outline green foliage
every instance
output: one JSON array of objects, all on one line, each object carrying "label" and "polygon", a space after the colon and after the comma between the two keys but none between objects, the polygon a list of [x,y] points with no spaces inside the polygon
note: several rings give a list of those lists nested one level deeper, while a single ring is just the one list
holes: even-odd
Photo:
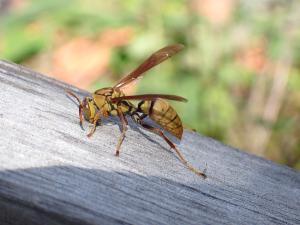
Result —
[{"label": "green foliage", "polygon": [[33,34],[30,32],[23,31],[23,32],[18,29],[14,29],[16,30],[9,30],[6,34],[4,39],[3,37],[3,42],[4,48],[3,48],[0,56],[18,63],[23,61],[41,50],[44,46],[46,41],[46,37],[37,33]]}]

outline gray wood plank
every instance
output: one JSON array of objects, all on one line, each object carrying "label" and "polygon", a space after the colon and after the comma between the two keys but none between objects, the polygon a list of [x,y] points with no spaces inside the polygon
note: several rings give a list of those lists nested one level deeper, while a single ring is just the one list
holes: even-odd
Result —
[{"label": "gray wood plank", "polygon": [[[142,129],[131,122],[119,158],[113,156],[119,133],[118,120],[110,118],[99,128],[90,140],[86,136],[88,125],[84,124],[85,130],[81,129],[78,123],[77,107],[74,101],[66,96],[64,90],[68,85],[46,77],[23,67],[4,61],[0,61],[0,223],[5,224],[300,224],[300,173],[294,170],[232,148],[207,137],[185,130],[182,141],[177,145],[189,161],[200,169],[204,169],[207,163],[207,179],[202,179],[186,169],[158,136]],[[87,93],[70,86],[82,97]]]}]

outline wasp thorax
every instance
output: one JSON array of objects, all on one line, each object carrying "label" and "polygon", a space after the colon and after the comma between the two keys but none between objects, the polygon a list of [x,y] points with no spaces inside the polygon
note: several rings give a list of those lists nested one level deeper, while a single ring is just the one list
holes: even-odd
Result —
[{"label": "wasp thorax", "polygon": [[112,88],[108,87],[109,88],[103,88],[98,90],[93,93],[97,95],[111,96],[114,90]]}]

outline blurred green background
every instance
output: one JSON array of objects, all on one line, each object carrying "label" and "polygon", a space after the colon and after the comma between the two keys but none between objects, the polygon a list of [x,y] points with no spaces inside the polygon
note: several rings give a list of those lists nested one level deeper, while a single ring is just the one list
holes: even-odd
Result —
[{"label": "blurred green background", "polygon": [[300,129],[300,5],[300,1],[264,0],[241,1],[235,0],[191,0],[187,1],[173,0],[168,1],[122,0],[101,1],[95,0],[0,0],[0,57],[9,60],[26,65],[36,70],[90,91],[113,84],[124,75],[133,69],[153,52],[168,44],[181,43],[186,46],[185,50],[166,62],[149,71],[146,76],[135,85],[127,88],[126,93],[165,93],[181,95],[188,99],[189,103],[173,103],[186,126],[202,134],[210,136],[230,145],[287,165],[300,170],[300,140],[298,136]]}]

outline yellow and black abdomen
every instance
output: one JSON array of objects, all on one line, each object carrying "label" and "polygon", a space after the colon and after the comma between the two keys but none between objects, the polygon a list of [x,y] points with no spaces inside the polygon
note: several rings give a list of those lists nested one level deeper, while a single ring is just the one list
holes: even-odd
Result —
[{"label": "yellow and black abdomen", "polygon": [[157,100],[146,101],[140,102],[138,108],[145,113],[148,114],[151,119],[157,123],[163,128],[172,134],[179,139],[181,139],[183,131],[182,123],[177,113],[174,109],[174,108],[169,105],[169,103],[161,99],[155,99]]}]

